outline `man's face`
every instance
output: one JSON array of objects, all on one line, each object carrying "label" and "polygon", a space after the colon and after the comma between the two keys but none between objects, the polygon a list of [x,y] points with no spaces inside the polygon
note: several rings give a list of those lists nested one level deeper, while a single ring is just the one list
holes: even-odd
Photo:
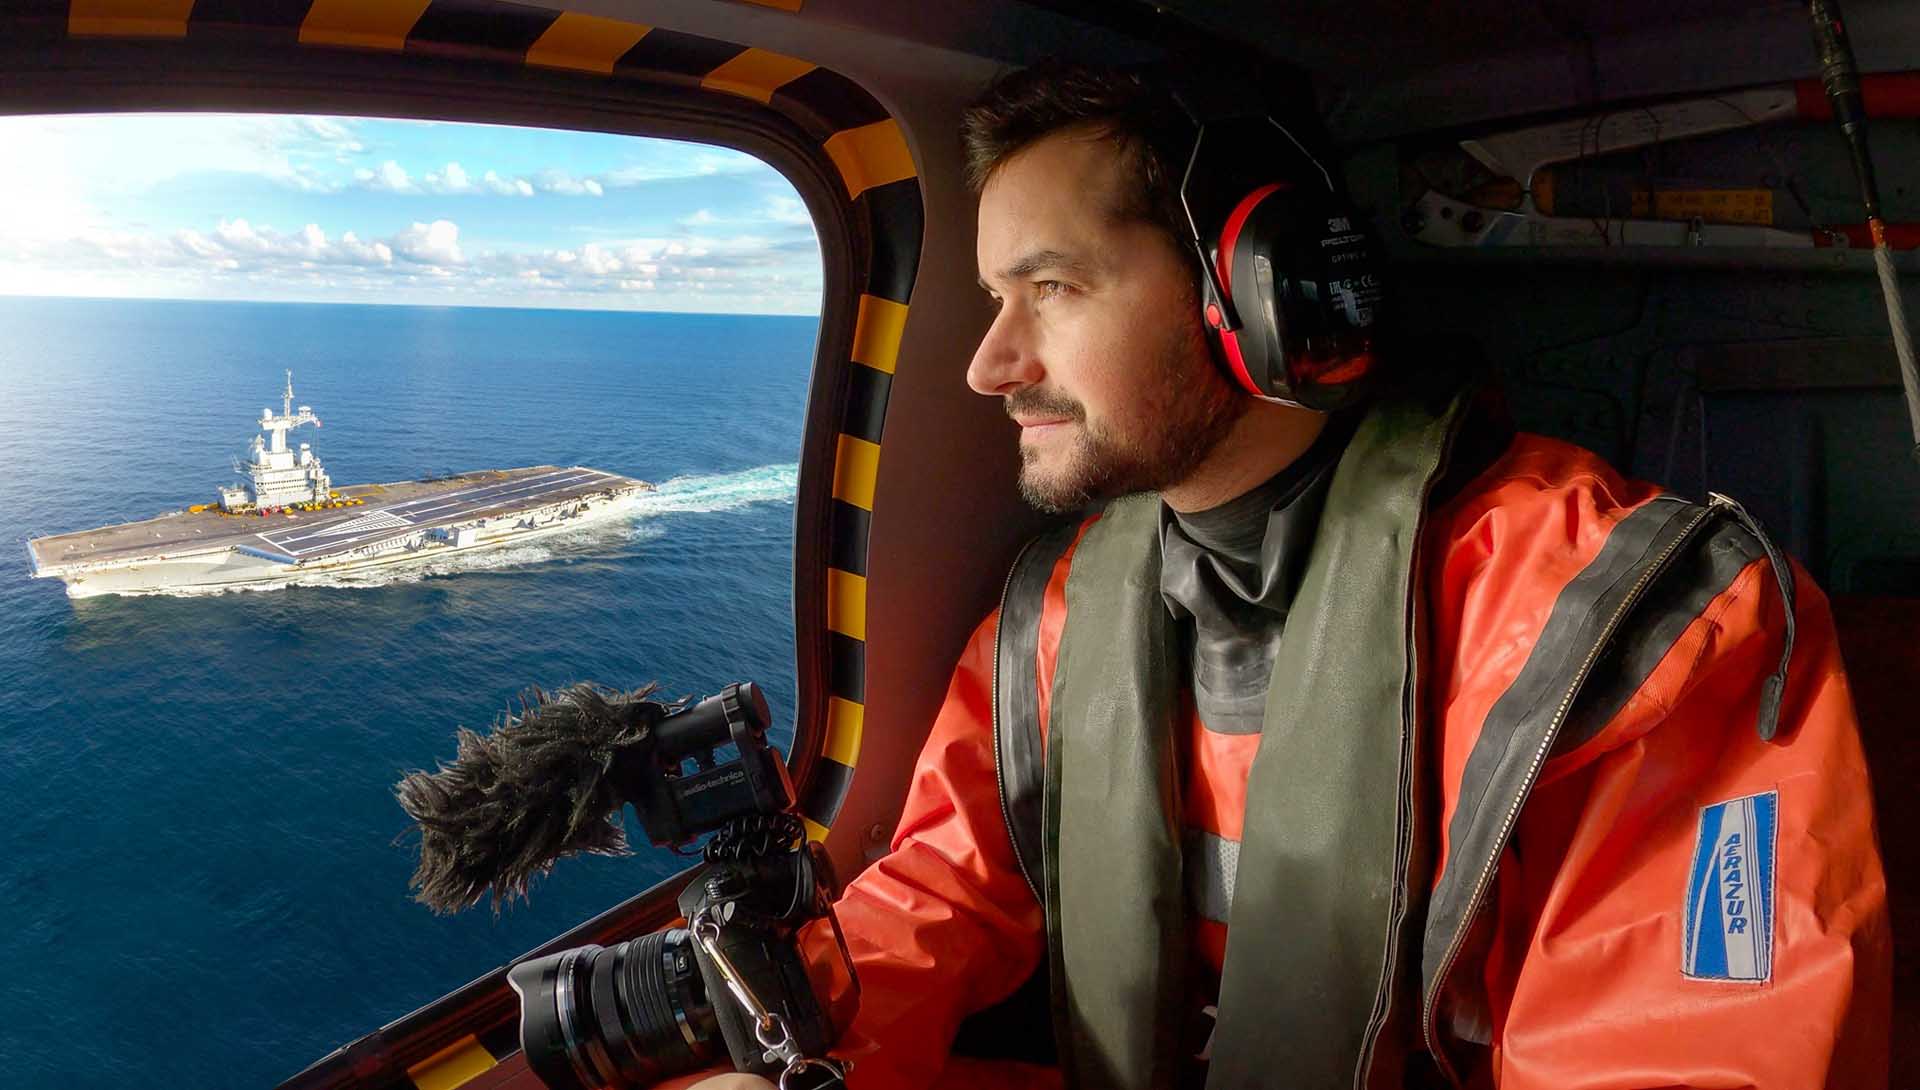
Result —
[{"label": "man's face", "polygon": [[1021,490],[1030,503],[1049,511],[1073,510],[1093,500],[1178,485],[1199,465],[1248,406],[1211,364],[1195,297],[1193,258],[1150,223],[1120,215],[1127,176],[1120,148],[1088,129],[1051,134],[1001,163],[981,194],[977,251],[980,280],[999,309],[968,370],[968,384],[978,393],[1002,396],[1008,413],[1021,427]]}]

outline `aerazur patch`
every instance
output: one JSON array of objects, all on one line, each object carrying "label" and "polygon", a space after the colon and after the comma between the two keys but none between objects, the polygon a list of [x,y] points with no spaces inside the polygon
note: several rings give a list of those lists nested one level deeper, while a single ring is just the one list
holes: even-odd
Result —
[{"label": "aerazur patch", "polygon": [[1685,918],[1682,973],[1691,979],[1762,982],[1771,978],[1774,937],[1774,876],[1778,802],[1777,790],[1712,804],[1702,809],[1685,901]]}]

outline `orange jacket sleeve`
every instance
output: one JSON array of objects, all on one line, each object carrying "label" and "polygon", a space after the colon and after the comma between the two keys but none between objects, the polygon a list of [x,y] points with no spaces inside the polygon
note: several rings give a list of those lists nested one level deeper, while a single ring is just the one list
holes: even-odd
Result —
[{"label": "orange jacket sleeve", "polygon": [[[1891,955],[1885,896],[1864,759],[1827,601],[1803,571],[1798,571],[1797,633],[1778,734],[1762,742],[1755,728],[1760,682],[1778,663],[1784,617],[1781,594],[1765,559],[1752,562],[1687,628],[1638,691],[1593,738],[1547,765],[1503,862],[1494,907],[1494,937],[1483,977],[1493,1016],[1490,1067],[1479,1080],[1507,1090],[1623,1090],[1658,1087],[1873,1088],[1886,1086]],[[1687,897],[1704,807],[1768,792],[1777,793],[1771,974],[1762,983],[1690,978],[1682,972]]]},{"label": "orange jacket sleeve", "polygon": [[[943,1081],[952,1037],[962,1018],[1011,994],[1038,967],[1044,948],[1042,913],[1018,868],[1002,815],[992,749],[991,706],[996,617],[990,616],[972,635],[915,768],[890,852],[849,883],[836,908],[860,981],[859,1009],[835,1054],[853,1059],[852,1090],[897,1090],[932,1086],[948,1080],[995,1086],[1058,1085],[1057,1072],[1028,1065],[955,1063]],[[809,954],[816,968],[840,961],[830,933],[818,923],[807,934]]]}]

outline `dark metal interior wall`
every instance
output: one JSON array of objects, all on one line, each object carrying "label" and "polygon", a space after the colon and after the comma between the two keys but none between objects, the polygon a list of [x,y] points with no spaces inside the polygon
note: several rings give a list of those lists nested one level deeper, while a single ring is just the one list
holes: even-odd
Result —
[{"label": "dark metal interior wall", "polygon": [[[1836,592],[1920,594],[1912,579],[1920,558],[1920,468],[1908,457],[1905,414],[1876,280],[1868,275],[1612,268],[1561,263],[1545,274],[1538,265],[1435,263],[1400,268],[1397,295],[1410,328],[1425,334],[1468,338],[1477,344],[1500,378],[1520,427],[1571,441],[1598,452],[1623,471],[1698,498],[1711,488],[1748,504],[1824,587]],[[1908,305],[1920,305],[1920,282],[1909,278]]]},{"label": "dark metal interior wall", "polygon": [[[1697,497],[1712,488],[1747,502],[1826,587],[1869,593],[1898,593],[1919,575],[1901,573],[1920,559],[1920,469],[1902,454],[1909,444],[1883,304],[1868,253],[1859,249],[1569,246],[1547,249],[1448,249],[1409,238],[1403,212],[1429,181],[1405,165],[1433,140],[1363,146],[1347,163],[1352,188],[1393,255],[1402,319],[1415,334],[1457,335],[1477,344],[1504,378],[1522,426],[1593,448],[1623,470]],[[1847,152],[1830,124],[1788,123],[1746,128],[1613,155],[1562,173],[1624,178],[1641,187],[1691,183],[1779,192],[1779,216],[1827,224],[1858,222],[1862,214]],[[1895,220],[1920,219],[1920,130],[1910,122],[1884,120],[1873,127],[1883,190]],[[1920,253],[1899,256],[1910,307],[1920,296]]]},{"label": "dark metal interior wall", "polygon": [[[1806,6],[1798,0],[1524,0],[1456,0],[1418,5],[1392,0],[1313,0],[1277,5],[1264,0],[1157,0],[1159,4],[1216,33],[1236,37],[1313,73],[1322,90],[1331,129],[1344,140],[1355,141],[1580,107],[1589,104],[1783,81],[1816,73]],[[1898,71],[1912,67],[1920,31],[1920,7],[1909,0],[1847,0],[1845,8],[1862,71]]]}]

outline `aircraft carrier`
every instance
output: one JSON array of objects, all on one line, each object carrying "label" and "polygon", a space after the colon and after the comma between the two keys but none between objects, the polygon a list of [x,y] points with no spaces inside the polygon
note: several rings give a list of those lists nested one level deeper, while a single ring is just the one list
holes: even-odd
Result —
[{"label": "aircraft carrier", "polygon": [[30,539],[27,546],[34,576],[64,579],[69,596],[197,592],[287,585],[309,578],[426,561],[552,534],[629,512],[652,484],[586,467],[543,466],[486,470],[433,479],[335,488],[308,442],[290,450],[287,434],[301,425],[321,426],[309,406],[294,407],[290,371],[281,414],[264,409],[244,468],[247,484],[219,490],[219,501],[138,522]]}]

